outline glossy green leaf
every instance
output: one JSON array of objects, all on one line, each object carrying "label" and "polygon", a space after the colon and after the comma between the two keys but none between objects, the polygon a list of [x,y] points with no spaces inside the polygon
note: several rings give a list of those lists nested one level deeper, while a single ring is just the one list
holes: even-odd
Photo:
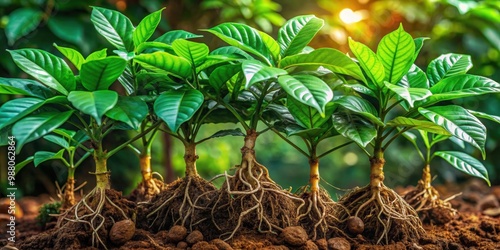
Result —
[{"label": "glossy green leaf", "polygon": [[21,162],[16,163],[15,168],[15,174],[17,175],[20,170],[21,170],[27,165],[32,162],[33,162],[34,156],[31,156],[27,158]]},{"label": "glossy green leaf", "polygon": [[247,89],[254,84],[257,83],[269,80],[274,80],[280,76],[288,74],[285,70],[277,68],[271,67],[266,66],[257,61],[244,61],[242,64],[242,69],[246,80],[245,87]]},{"label": "glossy green leaf", "polygon": [[37,151],[34,155],[34,160],[33,160],[35,167],[37,167],[42,163],[46,161],[53,160],[60,160],[64,159],[64,149],[61,149],[61,150],[57,152],[41,151]]},{"label": "glossy green leaf", "polygon": [[0,94],[15,95],[23,95],[41,98],[41,99],[45,99],[54,96],[50,89],[45,86],[37,81],[32,80],[28,79],[6,78],[0,77]]},{"label": "glossy green leaf", "polygon": [[94,6],[92,7],[91,20],[94,25],[97,31],[109,42],[119,50],[129,51],[133,51],[133,38],[134,28],[130,20],[124,15],[117,11],[112,10]]},{"label": "glossy green leaf", "polygon": [[45,85],[65,95],[76,88],[75,78],[71,70],[64,60],[45,51],[36,49],[21,49],[17,50],[9,50],[9,51],[18,67],[28,74],[37,79]]},{"label": "glossy green leaf", "polygon": [[424,100],[433,94],[431,92],[429,89],[423,88],[411,88],[401,87],[397,85],[386,82],[385,85],[389,90],[396,94],[399,98],[403,99],[412,107],[414,106],[414,102],[417,101]]},{"label": "glossy green leaf", "polygon": [[164,8],[161,9],[150,14],[143,19],[141,21],[135,29],[134,28],[133,35],[133,42],[135,47],[139,46],[142,43],[147,41],[154,33],[161,19],[161,15]]},{"label": "glossy green leaf", "polygon": [[172,43],[172,47],[176,54],[188,60],[192,65],[197,66],[201,64],[205,60],[209,53],[209,47],[203,43],[198,43],[182,39],[178,39]]},{"label": "glossy green leaf", "polygon": [[3,104],[0,108],[0,129],[4,128],[9,125],[14,123],[37,110],[44,104],[44,100],[36,98],[26,97],[28,98],[20,98],[11,100]]},{"label": "glossy green leaf", "polygon": [[165,52],[158,51],[151,54],[142,54],[135,57],[134,60],[142,66],[147,69],[151,70],[155,72],[172,74],[177,77],[186,78],[192,75],[192,70],[190,62],[186,59],[178,56],[175,56]]},{"label": "glossy green leaf", "polygon": [[310,106],[302,103],[292,97],[287,97],[287,106],[289,111],[296,121],[301,127],[309,129],[316,128],[320,128],[324,124],[330,120],[334,110],[334,105],[327,105],[325,108],[325,115],[322,116],[320,112]]},{"label": "glossy green leaf", "polygon": [[364,147],[370,143],[374,139],[377,134],[375,127],[370,123],[365,121],[359,116],[352,114],[348,112],[340,112],[333,115],[333,126],[340,134],[349,139]]},{"label": "glossy green leaf", "polygon": [[150,49],[163,51],[171,53],[174,53],[173,49],[171,45],[160,42],[144,42],[142,43],[136,47],[136,51],[138,55],[147,49]]},{"label": "glossy green leaf", "polygon": [[335,105],[339,105],[348,110],[356,114],[358,114],[366,118],[370,121],[376,124],[383,126],[384,124],[382,120],[378,117],[378,112],[374,106],[368,101],[359,97],[355,96],[343,96],[333,102]]},{"label": "glossy green leaf", "polygon": [[54,130],[66,122],[66,121],[71,115],[74,111],[68,111],[64,112],[45,112],[31,115],[22,119],[15,123],[12,129],[12,133],[16,138],[17,142],[17,146],[16,150],[19,152],[24,144],[34,140],[38,139]]},{"label": "glossy green leaf", "polygon": [[165,92],[158,97],[154,104],[154,110],[157,115],[165,122],[171,131],[176,132],[182,124],[190,119],[201,106],[204,101],[204,97],[202,93],[194,89],[173,91],[169,91]]},{"label": "glossy green leaf", "polygon": [[456,75],[461,75],[465,74],[473,66],[470,55],[453,54],[451,53],[442,55],[430,62],[427,69],[427,75],[429,79],[431,87],[432,86],[437,83],[441,80],[448,77]]},{"label": "glossy green leaf", "polygon": [[62,137],[57,135],[50,134],[43,137],[44,139],[60,146],[63,148],[68,149],[69,147],[70,146],[68,141]]},{"label": "glossy green leaf", "polygon": [[83,63],[80,73],[80,77],[82,84],[84,88],[90,91],[99,90],[105,90],[109,88],[117,79],[123,72],[128,62],[117,56],[111,56],[103,59],[99,59],[93,60]]},{"label": "glossy green leaf", "polygon": [[461,171],[469,175],[474,176],[480,178],[484,180],[491,186],[487,170],[484,166],[480,161],[465,153],[457,151],[438,151],[433,154],[442,158],[452,165],[452,166]]},{"label": "glossy green leaf", "polygon": [[235,75],[240,72],[241,72],[242,68],[239,64],[234,65],[232,64],[228,64],[230,65],[225,65],[218,67],[210,74],[209,79],[209,84],[215,89],[217,93],[220,93],[220,91],[227,82],[228,81]]},{"label": "glossy green leaf", "polygon": [[468,110],[468,112],[469,112],[475,116],[479,118],[487,119],[497,123],[500,123],[500,116],[493,115],[477,111],[472,110]]},{"label": "glossy green leaf", "polygon": [[296,75],[292,76],[288,75],[283,75],[278,78],[278,81],[282,89],[286,92],[291,96],[302,103],[314,108],[323,116],[325,115],[325,105],[333,99],[333,92],[327,84],[321,79],[311,75]]},{"label": "glossy green leaf", "polygon": [[212,135],[207,138],[207,139],[211,139],[216,138],[228,136],[240,136],[244,137],[245,135],[241,130],[240,128],[235,128],[237,129],[227,129],[218,131]]},{"label": "glossy green leaf", "polygon": [[219,55],[234,59],[246,59],[250,60],[254,58],[249,54],[241,49],[233,46],[224,46],[216,49],[210,52],[210,55]]},{"label": "glossy green leaf", "polygon": [[417,129],[425,131],[436,134],[447,135],[451,135],[446,129],[441,126],[429,121],[425,120],[421,120],[400,116],[397,117],[387,122],[388,127],[389,126],[398,127],[404,127],[413,129]]},{"label": "glossy green leaf", "polygon": [[73,91],[68,95],[68,99],[74,107],[84,113],[93,117],[100,126],[101,124],[101,120],[103,115],[108,111],[114,107],[118,100],[118,95],[115,91],[105,90],[99,90],[94,92],[84,91]]},{"label": "glossy green leaf", "polygon": [[485,158],[486,128],[477,118],[461,106],[451,105],[447,106],[438,106],[426,108],[419,108],[420,115],[421,114],[432,122],[443,127],[454,136],[464,141],[469,143],[480,150]]},{"label": "glossy green leaf", "polygon": [[318,18],[313,15],[304,15],[295,17],[286,22],[279,30],[278,35],[278,42],[281,49],[280,54],[282,58],[290,55],[294,55],[300,53],[314,37],[324,25],[324,21]]},{"label": "glossy green leaf", "polygon": [[126,64],[126,66],[122,73],[118,78],[118,80],[125,90],[128,96],[136,92],[135,80],[132,72],[131,67],[129,64]]},{"label": "glossy green leaf", "polygon": [[411,35],[405,32],[401,24],[398,29],[388,34],[381,39],[377,49],[377,56],[384,67],[385,71],[385,80],[393,84],[395,84],[403,77],[414,62],[415,44]]},{"label": "glossy green leaf", "polygon": [[86,62],[93,60],[102,59],[107,57],[107,48],[105,48],[100,50],[92,52],[93,53],[89,54],[85,60]]},{"label": "glossy green leaf", "polygon": [[116,104],[113,108],[106,112],[106,116],[114,120],[120,121],[125,123],[131,127],[136,130],[138,129],[141,123],[146,117],[149,110],[147,105],[144,101],[137,97],[120,97]]},{"label": "glossy green leaf", "polygon": [[480,76],[472,75],[458,75],[444,78],[438,83],[431,87],[432,96],[428,98],[427,102],[424,104],[428,105],[442,101],[451,100],[455,99],[492,93],[496,93],[500,92],[500,84],[488,78]]},{"label": "glossy green leaf", "polygon": [[18,8],[10,13],[8,17],[8,21],[5,27],[5,32],[9,45],[12,46],[20,38],[28,34],[36,29],[43,17],[43,12],[39,10],[31,8]]},{"label": "glossy green leaf", "polygon": [[[86,48],[88,41],[85,37],[85,32],[87,28],[87,22],[83,22],[79,17],[72,15],[57,15],[51,15],[48,19],[47,25],[50,31],[57,37],[64,41],[77,45],[81,48]],[[84,7],[87,8],[87,6]]]},{"label": "glossy green leaf", "polygon": [[176,40],[179,39],[190,39],[203,37],[203,36],[195,34],[192,33],[187,31],[181,30],[173,30],[167,32],[156,39],[153,41],[157,42],[161,42],[170,45]]},{"label": "glossy green leaf", "polygon": [[399,86],[409,88],[422,88],[429,89],[430,87],[429,82],[425,73],[418,67],[414,63],[410,69],[397,84]]},{"label": "glossy green leaf", "polygon": [[57,48],[59,52],[65,56],[78,70],[80,70],[82,65],[85,61],[85,60],[81,53],[74,49],[66,47],[59,46],[54,43],[53,45]]},{"label": "glossy green leaf", "polygon": [[274,62],[277,62],[279,58],[280,54],[280,46],[276,40],[272,37],[266,33],[261,31],[258,31],[259,35],[262,37],[262,41],[263,41],[265,45],[268,49],[272,57]]},{"label": "glossy green leaf", "polygon": [[271,52],[266,45],[262,37],[257,30],[247,25],[239,23],[224,23],[210,29],[203,30],[211,33],[230,45],[234,46],[250,53],[260,58],[264,62],[269,65],[273,65],[273,56]]},{"label": "glossy green leaf", "polygon": [[341,52],[337,50],[329,48],[321,48],[311,52],[307,54],[299,54],[287,57],[282,59],[280,63],[280,68],[286,69],[290,69],[295,67],[304,66],[313,66],[317,67],[322,66],[336,73],[348,75],[353,77],[359,80],[366,81],[362,72],[358,65],[350,58]]},{"label": "glossy green leaf", "polygon": [[356,57],[361,67],[364,71],[368,77],[378,88],[384,88],[385,71],[384,66],[375,53],[367,46],[359,42],[357,42],[349,38],[349,45],[350,49]]},{"label": "glossy green leaf", "polygon": [[431,39],[427,37],[419,37],[414,39],[415,46],[415,50],[413,62],[417,58],[424,44],[425,40]]}]

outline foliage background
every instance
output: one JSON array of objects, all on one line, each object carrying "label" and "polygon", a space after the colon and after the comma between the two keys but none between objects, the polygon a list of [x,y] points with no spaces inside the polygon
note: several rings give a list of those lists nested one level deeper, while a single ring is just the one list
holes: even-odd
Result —
[{"label": "foliage background", "polygon": [[[417,0],[409,1],[387,0],[317,0],[313,1],[291,0],[174,0],[167,1],[153,0],[96,0],[84,1],[62,0],[0,0],[0,77],[26,77],[15,66],[6,50],[28,47],[44,49],[59,56],[52,43],[79,49],[84,56],[110,45],[96,33],[90,21],[90,6],[100,6],[119,10],[128,16],[134,24],[149,13],[165,7],[157,36],[172,29],[182,29],[201,34],[199,29],[212,27],[222,22],[243,22],[276,36],[278,28],[285,20],[297,15],[314,14],[327,22],[319,37],[312,42],[312,47],[332,47],[348,53],[347,36],[367,44],[373,49],[383,35],[395,29],[401,22],[412,37],[428,37],[417,63],[423,69],[433,59],[442,54],[453,53],[471,54],[474,66],[470,73],[487,76],[500,83],[500,0]],[[260,137],[256,147],[258,160],[269,168],[271,177],[285,188],[290,187],[296,188],[307,183],[309,173],[307,160],[270,132]],[[334,194],[368,182],[368,164],[363,153],[354,145],[341,149],[322,159],[320,168],[324,186]],[[228,170],[240,161],[239,149],[242,145],[243,138],[228,137],[202,144],[198,147],[198,168],[203,177],[209,178]],[[422,164],[412,146],[402,139],[393,144],[386,154],[387,161],[386,181],[389,186],[414,185],[420,176]],[[20,195],[35,195],[46,192],[53,196],[57,193],[53,180],[64,182],[65,167],[56,163],[48,163],[37,168],[31,167],[24,168],[16,180]],[[169,182],[183,174],[183,146],[167,136],[159,136],[153,147],[153,169],[158,172]],[[125,149],[110,159],[113,188],[129,193],[140,180],[137,158]],[[500,184],[500,170],[497,163],[500,152],[500,131],[490,122],[484,121],[488,129],[487,154],[486,166],[493,184]],[[468,108],[479,109],[494,115],[500,115],[500,96],[489,95],[461,100],[455,104]],[[434,161],[432,168],[433,174],[438,174],[435,182],[445,184],[462,182],[469,178],[441,161]],[[27,145],[17,157],[18,163],[37,149],[50,150],[50,142],[36,141]],[[0,147],[0,192],[4,192],[6,185],[6,147]],[[91,161],[77,169],[77,183],[94,180],[89,174]],[[110,135],[105,143],[114,143],[128,139],[127,135],[116,133]],[[212,134],[223,126],[234,127],[233,123],[209,127],[203,131],[203,136]],[[214,48],[216,39],[208,34],[202,40]],[[342,143],[341,141],[329,141],[322,144],[324,150]],[[350,23],[339,14],[351,8]],[[479,153],[471,147],[465,150],[480,159]],[[0,104],[8,100],[8,96],[0,95]],[[449,148],[457,146],[449,144],[443,146]]]}]

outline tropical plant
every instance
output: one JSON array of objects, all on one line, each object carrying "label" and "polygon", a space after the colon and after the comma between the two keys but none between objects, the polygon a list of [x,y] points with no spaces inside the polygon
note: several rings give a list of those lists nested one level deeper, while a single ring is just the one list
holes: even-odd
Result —
[{"label": "tropical plant", "polygon": [[[294,17],[280,28],[277,41],[268,35],[243,24],[224,23],[207,30],[232,46],[220,48],[217,52],[222,51],[226,54],[239,57],[234,63],[218,67],[210,76],[209,81],[221,94],[216,96],[216,101],[231,112],[245,130],[246,134],[242,151],[242,161],[233,176],[226,176],[226,181],[212,213],[221,207],[229,210],[220,213],[228,213],[230,218],[223,218],[223,223],[234,220],[238,221],[228,238],[232,238],[242,224],[252,225],[260,231],[267,232],[274,232],[274,228],[280,229],[298,223],[287,218],[293,218],[296,213],[294,202],[303,202],[282,189],[272,181],[266,168],[256,161],[254,145],[257,138],[270,127],[258,131],[259,121],[264,120],[268,125],[276,120],[276,116],[266,114],[279,112],[286,97],[313,108],[321,116],[325,116],[326,104],[332,100],[333,93],[329,86],[314,73],[321,67],[331,72],[353,76],[359,79],[364,79],[360,69],[351,59],[337,50],[326,48],[314,50],[306,46],[323,25],[323,21],[312,15]],[[254,221],[255,215],[260,220]]]},{"label": "tropical plant", "polygon": [[473,145],[484,153],[484,145],[486,134],[484,126],[469,112],[458,106],[436,106],[437,103],[454,99],[499,91],[499,84],[485,77],[469,75],[460,75],[461,69],[453,66],[456,61],[442,60],[429,66],[427,75],[413,64],[426,38],[413,39],[401,26],[396,30],[383,37],[378,46],[376,54],[366,46],[350,39],[349,45],[353,54],[356,58],[367,78],[362,85],[353,86],[365,99],[355,96],[349,96],[335,101],[349,112],[334,114],[334,124],[339,125],[338,131],[356,142],[363,148],[369,144],[373,147],[373,153],[365,152],[370,158],[370,184],[362,188],[357,188],[342,197],[338,202],[348,209],[340,211],[339,219],[343,219],[352,216],[360,218],[364,222],[365,228],[364,235],[378,243],[388,243],[389,239],[396,240],[406,238],[416,241],[424,232],[416,211],[410,206],[395,192],[384,185],[384,153],[392,142],[409,129],[418,129],[437,134],[450,134]]},{"label": "tropical plant", "polygon": [[[34,155],[29,157],[25,160],[16,165],[16,174],[25,166],[32,161],[37,168],[41,163],[52,160],[56,160],[62,162],[64,166],[66,166],[68,170],[66,182],[62,187],[63,193],[61,196],[61,211],[68,209],[76,203],[74,192],[80,188],[75,188],[75,171],[78,166],[82,164],[85,159],[92,154],[92,150],[83,145],[89,138],[83,131],[77,131],[79,132],[63,129],[55,129],[52,134],[42,136],[45,140],[58,145],[63,148],[56,152],[46,151],[37,151]],[[85,152],[79,159],[76,159],[77,151],[82,148]]]}]

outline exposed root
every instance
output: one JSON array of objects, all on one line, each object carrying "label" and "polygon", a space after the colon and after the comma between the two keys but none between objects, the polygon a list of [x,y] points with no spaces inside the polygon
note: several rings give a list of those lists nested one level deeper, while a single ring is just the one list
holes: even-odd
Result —
[{"label": "exposed root", "polygon": [[318,238],[327,238],[331,232],[337,232],[341,231],[337,226],[340,222],[335,216],[335,209],[339,209],[336,202],[333,201],[327,191],[323,188],[319,188],[318,192],[311,192],[309,186],[306,186],[299,189],[299,195],[306,201],[297,208],[298,220],[302,227],[309,230],[308,234],[312,240],[316,240]]},{"label": "exposed root", "polygon": [[[93,247],[102,248],[107,249],[107,233],[113,224],[117,221],[127,219],[131,216],[133,208],[133,203],[117,204],[115,202],[125,203],[118,192],[103,188],[95,188],[85,196],[77,203],[63,213],[59,215],[57,226],[58,229],[56,233],[59,235],[66,235],[65,230],[75,230],[75,227],[84,227],[80,230],[84,230],[91,233],[91,243]],[[85,241],[84,239],[79,239],[80,242]]]},{"label": "exposed root", "polygon": [[225,174],[225,181],[218,195],[211,205],[212,208],[211,213],[212,221],[215,227],[222,232],[221,237],[226,236],[225,240],[231,239],[241,230],[256,230],[262,233],[268,233],[277,234],[282,231],[284,227],[297,225],[297,204],[303,203],[303,200],[284,190],[278,185],[270,179],[267,169],[254,160],[244,160],[241,165],[236,171],[234,176]]},{"label": "exposed root", "polygon": [[[338,202],[348,210],[339,210],[338,218],[344,220],[351,216],[359,217],[364,222],[364,230],[362,234],[366,239],[372,239],[375,244],[388,244],[392,241],[402,241],[417,242],[425,233],[420,220],[415,210],[402,198],[397,193],[381,184],[380,187],[373,188],[369,185],[362,188],[356,188],[342,197]],[[342,225],[343,229],[347,231],[346,225]]]},{"label": "exposed root", "polygon": [[144,180],[138,184],[136,188],[132,191],[128,197],[131,201],[141,202],[150,201],[154,196],[158,195],[161,191],[165,189],[165,184],[160,180],[153,178],[149,179],[151,180]]},{"label": "exposed root", "polygon": [[[408,203],[411,206],[416,210],[421,217],[422,221],[433,222],[443,224],[451,220],[456,216],[457,210],[454,209],[448,201],[456,197],[456,195],[450,197],[444,200],[440,198],[440,194],[433,186],[424,184],[425,181],[419,180],[417,187],[404,195],[404,198]],[[435,215],[439,214],[439,216]]]},{"label": "exposed root", "polygon": [[195,210],[205,208],[201,204],[208,203],[208,197],[201,198],[202,200],[198,199],[204,193],[216,190],[215,186],[198,176],[188,176],[181,179],[178,179],[172,183],[166,186],[165,190],[163,191],[150,202],[148,203],[143,203],[142,205],[146,206],[146,220],[148,223],[148,227],[150,227],[157,231],[163,230],[167,230],[174,225],[180,225],[191,228],[191,224],[197,224],[198,216],[195,216]]}]

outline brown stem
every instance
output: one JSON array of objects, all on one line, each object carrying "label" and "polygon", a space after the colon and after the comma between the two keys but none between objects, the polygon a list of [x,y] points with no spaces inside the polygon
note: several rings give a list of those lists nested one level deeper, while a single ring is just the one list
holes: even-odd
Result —
[{"label": "brown stem", "polygon": [[108,189],[109,187],[109,183],[110,173],[107,168],[107,158],[97,153],[97,154],[94,155],[94,160],[96,165],[96,169],[94,174],[96,175],[96,187],[100,189]]},{"label": "brown stem", "polygon": [[255,144],[258,134],[255,130],[248,130],[246,135],[244,139],[244,145],[241,149],[243,160],[249,160],[253,161],[255,158],[255,152],[254,150]]},{"label": "brown stem", "polygon": [[146,153],[140,155],[140,165],[143,181],[147,187],[149,182],[152,178],[151,169],[151,163],[150,165],[151,159],[151,155]]},{"label": "brown stem", "polygon": [[75,184],[75,178],[70,175],[68,175],[68,176],[64,190],[63,204],[62,205],[61,210],[63,210],[63,211],[71,207],[76,203],[74,194]]},{"label": "brown stem", "polygon": [[309,161],[310,167],[310,176],[309,180],[310,184],[310,190],[311,194],[315,195],[315,194],[319,193],[319,183],[320,179],[319,166],[319,160],[317,159],[312,159]]},{"label": "brown stem", "polygon": [[381,150],[377,150],[374,155],[370,160],[370,172],[371,170],[370,179],[370,186],[374,189],[379,188],[383,186],[384,176],[383,168],[385,164],[385,160],[383,157],[383,151]]},{"label": "brown stem", "polygon": [[187,143],[185,146],[185,153],[184,158],[186,166],[186,177],[190,176],[191,177],[198,176],[197,170],[196,167],[196,159],[197,161],[198,157],[196,154],[196,144],[194,143]]},{"label": "brown stem", "polygon": [[424,187],[425,188],[430,188],[431,186],[431,179],[430,166],[428,163],[424,168],[423,170],[422,179]]}]

